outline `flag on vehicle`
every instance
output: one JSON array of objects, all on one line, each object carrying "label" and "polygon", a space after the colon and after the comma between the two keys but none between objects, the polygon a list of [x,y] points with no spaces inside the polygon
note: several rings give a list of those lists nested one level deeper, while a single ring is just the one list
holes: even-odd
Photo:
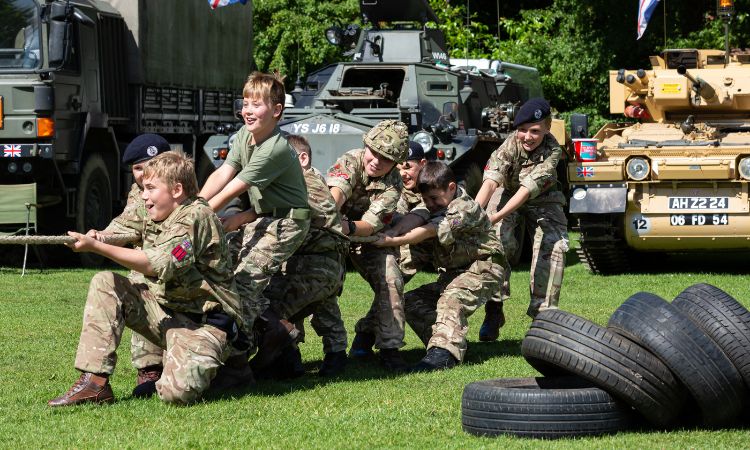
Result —
[{"label": "flag on vehicle", "polygon": [[21,149],[20,145],[17,145],[12,144],[8,145],[4,145],[3,148],[3,157],[21,157]]},{"label": "flag on vehicle", "polygon": [[237,3],[246,4],[247,0],[208,0],[209,6],[210,4],[211,9],[215,9],[218,7],[226,6],[232,4]]},{"label": "flag on vehicle", "polygon": [[638,16],[637,29],[637,40],[641,38],[645,31],[647,27],[648,22],[652,15],[654,10],[658,4],[660,0],[638,0],[639,2]]}]

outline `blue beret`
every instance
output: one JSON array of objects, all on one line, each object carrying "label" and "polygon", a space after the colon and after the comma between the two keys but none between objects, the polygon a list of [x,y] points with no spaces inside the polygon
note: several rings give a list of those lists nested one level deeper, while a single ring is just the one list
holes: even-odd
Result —
[{"label": "blue beret", "polygon": [[550,104],[543,98],[533,98],[526,101],[521,107],[515,117],[513,124],[515,128],[522,124],[527,123],[534,123],[539,122],[550,116]]},{"label": "blue beret", "polygon": [[170,145],[164,138],[159,135],[150,133],[137,136],[126,148],[122,158],[122,163],[129,165],[144,161],[150,159],[159,154],[170,150]]},{"label": "blue beret", "polygon": [[414,141],[409,141],[409,147],[408,154],[406,160],[421,160],[425,158],[424,150],[421,144]]}]

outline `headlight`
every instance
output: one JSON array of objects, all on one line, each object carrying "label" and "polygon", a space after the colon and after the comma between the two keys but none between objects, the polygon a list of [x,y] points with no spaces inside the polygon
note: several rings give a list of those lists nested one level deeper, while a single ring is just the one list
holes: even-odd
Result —
[{"label": "headlight", "polygon": [[629,178],[636,181],[641,181],[648,177],[650,171],[650,167],[649,163],[646,159],[637,157],[629,160],[627,164],[626,171]]},{"label": "headlight", "polygon": [[326,34],[326,38],[329,43],[333,45],[340,45],[342,38],[342,30],[338,27],[333,26],[327,29],[325,33]]},{"label": "headlight", "polygon": [[750,157],[745,157],[740,160],[738,169],[741,177],[747,180],[750,180]]},{"label": "headlight", "polygon": [[418,143],[422,146],[425,153],[429,152],[433,148],[434,144],[434,138],[432,134],[426,131],[420,131],[413,135],[412,140]]}]

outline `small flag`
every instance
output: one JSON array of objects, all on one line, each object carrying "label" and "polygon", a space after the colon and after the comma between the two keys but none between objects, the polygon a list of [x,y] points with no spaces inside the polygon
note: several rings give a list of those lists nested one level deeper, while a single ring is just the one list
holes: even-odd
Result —
[{"label": "small flag", "polygon": [[594,168],[589,166],[585,166],[583,167],[577,167],[576,170],[576,176],[580,178],[594,177]]},{"label": "small flag", "polygon": [[21,149],[20,145],[11,144],[9,145],[4,145],[3,148],[3,156],[6,157],[21,157]]},{"label": "small flag", "polygon": [[209,6],[210,4],[211,9],[215,9],[218,7],[226,6],[231,4],[236,3],[246,4],[247,0],[208,0]]},{"label": "small flag", "polygon": [[648,22],[650,19],[654,10],[658,4],[659,0],[639,0],[637,27],[637,40],[641,38],[645,31],[647,27]]}]

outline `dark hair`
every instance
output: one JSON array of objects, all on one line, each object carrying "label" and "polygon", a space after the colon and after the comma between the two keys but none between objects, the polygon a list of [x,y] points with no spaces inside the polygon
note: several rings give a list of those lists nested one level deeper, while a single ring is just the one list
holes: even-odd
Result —
[{"label": "dark hair", "polygon": [[307,139],[299,135],[294,135],[292,134],[287,136],[287,140],[291,147],[298,153],[307,153],[311,158],[311,148]]},{"label": "dark hair", "polygon": [[444,162],[438,161],[428,161],[421,170],[418,177],[418,188],[419,192],[425,192],[434,189],[439,189],[443,190],[448,189],[450,183],[456,181],[456,177],[451,168],[447,166]]}]

